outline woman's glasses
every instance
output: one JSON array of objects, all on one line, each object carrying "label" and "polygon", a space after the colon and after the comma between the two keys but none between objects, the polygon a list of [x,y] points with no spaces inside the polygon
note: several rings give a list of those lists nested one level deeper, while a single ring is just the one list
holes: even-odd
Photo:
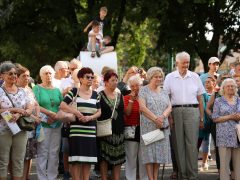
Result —
[{"label": "woman's glasses", "polygon": [[8,74],[6,75],[11,76],[15,75],[16,77],[17,73],[15,72],[9,72],[7,73],[2,73],[4,74]]},{"label": "woman's glasses", "polygon": [[85,78],[89,80],[91,79],[92,81],[94,78],[94,76],[90,76],[86,75]]}]

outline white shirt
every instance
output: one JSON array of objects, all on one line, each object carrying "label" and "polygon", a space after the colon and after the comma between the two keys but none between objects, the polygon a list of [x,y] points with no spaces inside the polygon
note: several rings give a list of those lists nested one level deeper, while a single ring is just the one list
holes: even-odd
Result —
[{"label": "white shirt", "polygon": [[74,85],[74,79],[73,81],[72,76],[67,77],[69,78],[64,78],[61,82],[60,87],[59,87],[61,92],[62,92],[66,89],[70,87],[73,87]]},{"label": "white shirt", "polygon": [[187,71],[187,73],[183,79],[179,73],[179,71],[174,71],[166,76],[166,78],[164,82],[164,88],[168,93],[170,96],[171,101],[172,105],[176,105],[193,104],[199,104],[197,98],[198,95],[202,95],[205,91],[205,90],[200,79],[199,75],[193,72],[189,71]]}]

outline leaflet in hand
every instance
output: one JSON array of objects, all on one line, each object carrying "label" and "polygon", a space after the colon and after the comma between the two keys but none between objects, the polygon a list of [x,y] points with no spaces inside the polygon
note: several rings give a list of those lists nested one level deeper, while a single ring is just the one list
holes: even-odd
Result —
[{"label": "leaflet in hand", "polygon": [[13,134],[14,135],[21,131],[21,130],[17,124],[16,122],[9,122],[13,117],[11,113],[9,111],[5,111],[1,113],[1,115],[6,122],[9,128]]}]

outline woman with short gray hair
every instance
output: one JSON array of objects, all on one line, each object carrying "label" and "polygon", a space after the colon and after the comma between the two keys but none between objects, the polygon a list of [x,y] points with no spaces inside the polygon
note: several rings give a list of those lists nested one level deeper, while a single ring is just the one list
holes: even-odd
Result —
[{"label": "woman with short gray hair", "polygon": [[[12,168],[11,175],[14,180],[20,180],[23,174],[24,159],[27,141],[27,131],[21,131],[17,133],[11,132],[7,122],[16,123],[21,116],[27,116],[31,115],[32,111],[31,104],[30,106],[29,99],[25,91],[21,88],[16,86],[17,74],[15,65],[10,62],[5,62],[0,65],[0,72],[3,79],[4,83],[0,89],[0,114],[3,116],[0,116],[0,142],[1,146],[0,151],[0,180],[7,180],[8,166],[11,160]],[[7,118],[7,116],[4,116],[4,113],[10,113],[10,119]]]},{"label": "woman with short gray hair", "polygon": [[232,158],[234,173],[234,179],[240,179],[240,173],[239,169],[240,165],[240,145],[239,141],[237,137],[236,129],[236,125],[239,124],[240,116],[240,100],[237,94],[237,85],[235,81],[230,78],[226,78],[222,83],[220,89],[220,93],[222,96],[215,99],[212,116],[213,120],[216,124],[216,144],[219,149],[220,163],[220,180],[230,180],[229,171],[229,163]]},{"label": "woman with short gray hair", "polygon": [[58,153],[60,148],[61,130],[61,122],[56,119],[56,113],[58,112],[60,104],[63,98],[61,93],[59,89],[54,87],[53,84],[54,71],[52,67],[47,65],[40,68],[40,75],[42,83],[37,85],[33,87],[33,91],[40,106],[40,110],[42,114],[42,120],[41,124],[43,128],[44,132],[44,140],[38,143],[37,156],[37,169],[38,179],[48,179],[50,180],[57,179],[58,171],[58,159],[59,161]]},{"label": "woman with short gray hair", "polygon": [[145,86],[140,89],[139,95],[140,113],[141,111],[140,120],[140,132],[141,136],[145,134],[153,131],[159,129],[161,129],[164,133],[165,138],[161,140],[156,141],[148,145],[144,144],[142,137],[140,137],[140,147],[141,145],[143,163],[146,167],[148,178],[152,180],[157,180],[158,176],[159,164],[171,163],[170,145],[169,138],[170,130],[169,126],[168,117],[171,111],[171,104],[167,92],[160,87],[164,78],[164,74],[161,68],[157,67],[151,67],[147,72],[147,77],[149,81],[149,84]]},{"label": "woman with short gray hair", "polygon": [[[136,180],[137,178],[137,169],[139,170],[139,179],[141,180],[148,179],[147,177],[146,170],[143,163],[142,164],[142,159],[140,145],[140,122],[139,103],[138,99],[139,99],[138,93],[143,81],[139,75],[134,75],[129,78],[128,83],[129,86],[132,92],[128,95],[124,96],[124,111],[125,137],[125,142],[126,160],[125,171],[126,179],[129,180]],[[139,165],[139,168],[136,167]]]}]

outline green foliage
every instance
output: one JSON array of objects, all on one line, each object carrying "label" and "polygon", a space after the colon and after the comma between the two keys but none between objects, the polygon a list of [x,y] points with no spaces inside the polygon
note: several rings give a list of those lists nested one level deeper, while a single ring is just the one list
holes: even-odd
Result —
[{"label": "green foliage", "polygon": [[148,19],[147,18],[144,22],[138,25],[138,24],[125,21],[123,24],[125,28],[121,31],[126,33],[121,33],[119,37],[119,42],[117,46],[118,58],[121,64],[129,66],[135,65],[136,66],[141,66],[146,58],[147,58],[147,50],[153,48],[153,46],[151,38],[152,32],[151,25],[149,24],[153,23]]},{"label": "green foliage", "polygon": [[[30,68],[33,74],[37,74],[41,66],[45,64],[49,64],[53,65],[57,60],[64,59],[69,59],[77,56],[80,50],[87,41],[87,33],[83,33],[84,27],[90,22],[92,18],[98,15],[100,6],[107,6],[108,10],[107,20],[111,23],[104,30],[104,34],[111,35],[116,46],[119,61],[119,65],[124,67],[134,65],[145,67],[145,70],[151,66],[160,66],[167,69],[169,60],[176,52],[184,50],[189,52],[193,58],[199,56],[203,61],[206,67],[209,56],[219,56],[223,59],[231,49],[239,49],[240,33],[239,29],[240,25],[240,2],[236,0],[169,0],[156,1],[154,0],[133,0],[129,1],[125,0],[114,1],[110,0],[45,0],[0,0],[0,60],[11,60],[22,64]],[[218,51],[220,38],[227,47],[225,51],[220,53]],[[213,38],[209,41],[205,35],[209,32],[213,32]],[[213,29],[208,29],[207,24],[211,25]]]}]

